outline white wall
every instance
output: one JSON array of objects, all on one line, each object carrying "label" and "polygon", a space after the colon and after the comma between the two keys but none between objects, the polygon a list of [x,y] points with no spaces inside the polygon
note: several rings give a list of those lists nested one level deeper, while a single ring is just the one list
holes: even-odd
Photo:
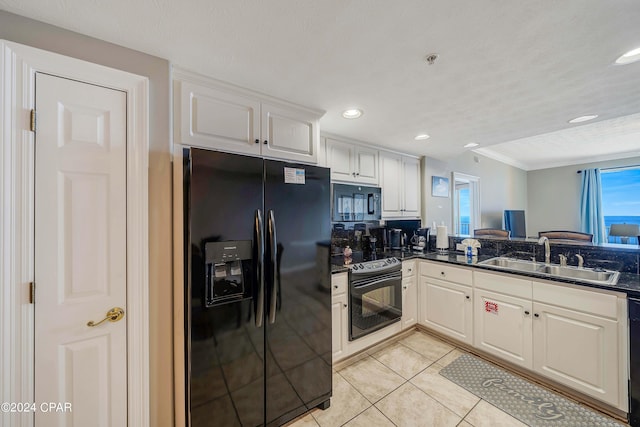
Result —
[{"label": "white wall", "polygon": [[435,197],[431,195],[431,182],[432,176],[442,176],[450,178],[450,188],[453,184],[451,178],[452,172],[459,172],[480,177],[480,204],[481,214],[480,227],[485,228],[502,228],[503,210],[508,209],[527,209],[527,173],[523,170],[517,168],[469,151],[458,157],[444,161],[427,157],[423,158],[422,172],[423,187],[423,214],[422,221],[425,226],[431,226],[434,220],[439,225],[443,220],[450,231],[452,230],[452,194],[447,198]]},{"label": "white wall", "polygon": [[580,230],[579,206],[580,202],[581,175],[576,171],[589,168],[607,168],[640,164],[640,157],[583,164],[532,171],[527,172],[528,211],[527,216],[527,235],[536,236],[539,231],[552,230]]}]

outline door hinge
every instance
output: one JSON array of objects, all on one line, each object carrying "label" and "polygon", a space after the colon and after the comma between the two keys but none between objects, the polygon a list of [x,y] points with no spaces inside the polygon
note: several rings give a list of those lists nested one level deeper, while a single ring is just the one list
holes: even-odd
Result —
[{"label": "door hinge", "polygon": [[30,282],[29,285],[29,302],[30,304],[34,304],[35,302],[35,286],[34,282]]},{"label": "door hinge", "polygon": [[35,109],[32,109],[30,113],[30,130],[33,132],[37,131],[36,130],[36,113]]}]

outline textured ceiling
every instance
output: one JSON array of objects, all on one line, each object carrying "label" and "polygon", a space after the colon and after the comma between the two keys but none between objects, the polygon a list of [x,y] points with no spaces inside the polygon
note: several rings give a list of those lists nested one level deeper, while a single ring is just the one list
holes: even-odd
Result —
[{"label": "textured ceiling", "polygon": [[[466,1],[462,0],[217,0],[0,0],[1,9],[171,60],[172,64],[271,95],[327,111],[320,124],[324,131],[403,151],[444,159],[464,152],[463,144],[474,141],[487,150],[496,143],[494,156],[502,155],[524,168],[538,168],[526,160],[532,150],[504,149],[504,142],[515,141],[515,146],[546,144],[566,163],[579,162],[575,148],[578,140],[595,136],[607,138],[606,149],[591,143],[595,156],[626,156],[621,151],[639,151],[640,139],[634,148],[626,127],[619,144],[613,118],[640,113],[640,63],[623,66],[611,65],[619,55],[640,45],[640,0],[533,0],[522,2],[507,0]],[[604,126],[570,125],[566,120],[586,114],[596,114]],[[339,113],[350,106],[365,110],[359,120],[344,120]],[[429,67],[423,58],[432,51],[441,55],[435,64]],[[427,141],[414,141],[413,136],[426,132],[432,136]],[[553,165],[552,157],[534,161]]]}]

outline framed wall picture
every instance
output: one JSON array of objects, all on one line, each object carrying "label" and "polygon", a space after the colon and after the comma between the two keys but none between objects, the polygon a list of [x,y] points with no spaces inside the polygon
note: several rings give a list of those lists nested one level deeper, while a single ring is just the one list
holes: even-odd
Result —
[{"label": "framed wall picture", "polygon": [[449,197],[449,179],[445,177],[436,176],[432,176],[432,196],[437,197]]}]

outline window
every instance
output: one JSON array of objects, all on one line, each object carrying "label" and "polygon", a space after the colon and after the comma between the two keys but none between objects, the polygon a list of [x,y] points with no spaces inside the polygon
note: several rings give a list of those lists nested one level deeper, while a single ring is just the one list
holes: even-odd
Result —
[{"label": "window", "polygon": [[606,235],[609,243],[629,243],[638,244],[637,236],[627,239],[623,236],[610,236],[610,228],[612,224],[640,224],[640,167],[630,167],[626,168],[601,169],[602,201],[604,218],[606,231]]},{"label": "window", "polygon": [[453,215],[454,233],[460,235],[472,235],[474,229],[479,228],[480,220],[479,185],[480,177],[453,172],[454,187],[453,196]]}]

